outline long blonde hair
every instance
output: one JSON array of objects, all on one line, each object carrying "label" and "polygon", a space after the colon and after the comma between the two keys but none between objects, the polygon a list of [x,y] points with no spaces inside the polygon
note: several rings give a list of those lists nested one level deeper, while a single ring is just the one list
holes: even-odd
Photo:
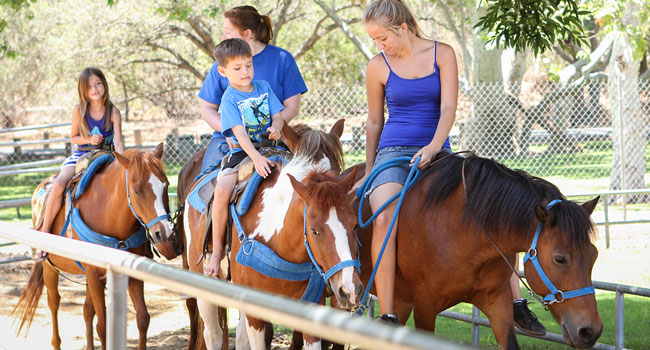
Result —
[{"label": "long blonde hair", "polygon": [[416,37],[420,38],[424,37],[422,32],[410,10],[402,0],[375,0],[366,6],[363,15],[363,19],[365,23],[372,22],[382,25],[398,34],[398,27],[403,23],[407,24],[408,29],[414,33]]},{"label": "long blonde hair", "polygon": [[87,97],[89,80],[92,75],[94,75],[98,77],[102,83],[104,88],[103,103],[106,109],[105,129],[109,131],[112,127],[111,114],[112,116],[112,105],[110,97],[108,84],[104,74],[100,69],[93,67],[88,67],[83,70],[79,76],[78,81],[79,109],[80,107],[81,120],[79,126],[79,131],[82,136],[90,136],[90,131],[85,116],[89,106],[88,95]]}]

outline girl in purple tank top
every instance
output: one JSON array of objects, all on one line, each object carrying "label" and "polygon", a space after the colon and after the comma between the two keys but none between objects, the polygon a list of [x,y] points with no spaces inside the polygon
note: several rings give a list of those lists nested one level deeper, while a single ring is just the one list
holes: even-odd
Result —
[{"label": "girl in purple tank top", "polygon": [[[451,46],[424,38],[411,12],[401,0],[374,0],[364,10],[364,22],[367,33],[375,42],[380,54],[371,59],[367,67],[366,82],[369,109],[366,132],[366,175],[357,184],[357,188],[376,165],[400,156],[421,157],[418,167],[426,168],[440,149],[449,149],[448,136],[455,118],[458,90],[458,74],[455,54]],[[399,323],[394,311],[393,302],[396,261],[396,222],[380,263],[375,282],[382,320]],[[406,165],[402,167],[393,167],[379,174],[373,183],[369,192],[369,201],[373,212],[402,189],[410,168]],[[395,200],[373,221],[373,233],[371,249],[372,259],[375,263],[386,235],[397,204]],[[384,122],[384,102],[388,107],[388,120]]]},{"label": "girl in purple tank top", "polygon": [[[62,206],[62,194],[67,184],[74,174],[76,162],[86,151],[78,149],[80,146],[97,145],[104,143],[114,146],[114,150],[120,153],[124,152],[124,148],[121,129],[121,115],[118,109],[113,106],[110,100],[108,85],[105,76],[98,68],[88,67],[83,70],[78,79],[79,105],[74,108],[72,116],[72,123],[70,137],[71,142],[77,146],[72,155],[65,159],[60,172],[54,180],[45,207],[42,226],[34,228],[43,232],[50,232],[53,221]],[[45,259],[47,252],[36,251],[34,259],[39,261]],[[99,133],[91,131],[95,128],[99,129]]]}]

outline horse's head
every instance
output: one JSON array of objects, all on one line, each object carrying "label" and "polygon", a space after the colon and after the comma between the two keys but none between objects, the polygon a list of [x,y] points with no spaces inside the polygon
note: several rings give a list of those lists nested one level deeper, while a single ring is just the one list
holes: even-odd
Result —
[{"label": "horse's head", "polygon": [[122,154],[114,153],[116,159],[126,170],[127,197],[133,213],[137,220],[147,227],[147,238],[165,258],[172,259],[182,253],[182,242],[173,233],[169,214],[168,181],[162,165],[163,144],[160,142],[153,153],[130,150]]},{"label": "horse's head", "polygon": [[343,179],[339,179],[330,172],[312,172],[302,183],[289,174],[293,188],[305,204],[305,233],[307,242],[313,253],[313,258],[328,280],[331,288],[342,308],[351,308],[359,304],[363,291],[363,287],[360,279],[358,267],[358,248],[356,232],[357,224],[357,217],[354,210],[347,199],[347,193],[354,183],[356,169]]},{"label": "horse's head", "polygon": [[[569,345],[579,348],[591,348],[602,333],[603,323],[599,315],[593,290],[591,276],[592,269],[598,254],[596,247],[591,243],[590,236],[594,229],[590,216],[598,201],[599,197],[581,205],[568,201],[554,202],[536,207],[536,215],[539,222],[539,227],[530,250],[524,258],[524,267],[526,276],[533,290],[544,297],[551,312],[561,326],[564,339]],[[537,247],[533,245],[537,239]],[[539,265],[542,271],[535,266]]]}]

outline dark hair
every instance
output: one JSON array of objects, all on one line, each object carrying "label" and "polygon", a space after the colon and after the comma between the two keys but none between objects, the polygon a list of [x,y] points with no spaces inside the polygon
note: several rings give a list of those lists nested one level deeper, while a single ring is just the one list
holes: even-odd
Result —
[{"label": "dark hair", "polygon": [[242,32],[248,29],[250,29],[254,35],[255,39],[267,45],[272,40],[273,36],[272,22],[269,16],[259,14],[256,8],[252,6],[238,6],[229,10],[224,13],[224,17],[229,19],[235,27],[236,27]]},{"label": "dark hair", "polygon": [[219,65],[225,67],[229,61],[235,58],[242,57],[252,57],[252,52],[250,47],[247,42],[241,39],[237,38],[232,38],[221,41],[216,47],[214,53],[215,58]]}]

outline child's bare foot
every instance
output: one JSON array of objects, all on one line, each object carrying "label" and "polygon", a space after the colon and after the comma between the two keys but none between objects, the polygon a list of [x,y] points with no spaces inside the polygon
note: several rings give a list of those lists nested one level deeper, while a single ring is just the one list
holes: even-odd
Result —
[{"label": "child's bare foot", "polygon": [[47,258],[48,254],[47,252],[40,250],[36,250],[36,251],[32,257],[32,259],[36,262],[40,262],[44,261]]},{"label": "child's bare foot", "polygon": [[212,253],[209,258],[208,263],[203,265],[203,271],[204,275],[216,277],[218,277],[218,276],[220,269],[221,253]]}]

